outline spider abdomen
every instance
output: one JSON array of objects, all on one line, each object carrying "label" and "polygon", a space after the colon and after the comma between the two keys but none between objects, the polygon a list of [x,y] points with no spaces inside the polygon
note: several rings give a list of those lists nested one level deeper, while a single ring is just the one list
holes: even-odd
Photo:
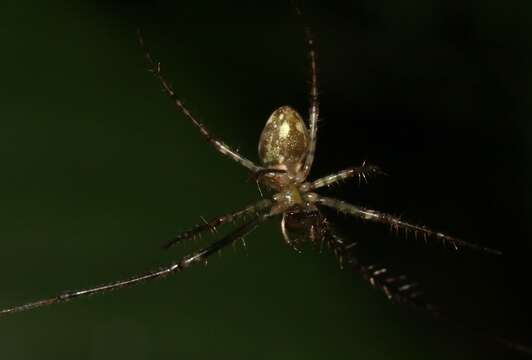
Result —
[{"label": "spider abdomen", "polygon": [[267,121],[260,137],[258,149],[260,159],[265,167],[285,170],[289,173],[296,173],[301,167],[308,149],[309,139],[308,131],[302,118],[295,110],[288,106],[282,106],[274,111]]}]

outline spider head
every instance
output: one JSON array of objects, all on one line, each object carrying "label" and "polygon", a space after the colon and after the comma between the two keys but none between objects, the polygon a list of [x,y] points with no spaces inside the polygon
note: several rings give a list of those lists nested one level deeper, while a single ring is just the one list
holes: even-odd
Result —
[{"label": "spider head", "polygon": [[278,189],[297,179],[297,181],[303,181],[298,176],[308,150],[309,142],[309,137],[308,130],[302,118],[295,110],[288,106],[282,106],[274,111],[267,121],[260,137],[258,149],[260,159],[262,163],[266,168],[284,171],[286,173],[274,173],[264,177],[264,182],[269,186],[275,189]]},{"label": "spider head", "polygon": [[323,216],[315,206],[302,206],[298,205],[284,211],[281,226],[284,239],[288,245],[289,245],[297,251],[299,251],[302,244],[306,242],[319,243],[324,239],[326,228]]}]

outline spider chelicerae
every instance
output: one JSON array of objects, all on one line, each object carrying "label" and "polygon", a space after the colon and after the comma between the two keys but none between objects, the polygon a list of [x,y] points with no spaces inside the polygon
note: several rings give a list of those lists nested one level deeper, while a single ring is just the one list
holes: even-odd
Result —
[{"label": "spider chelicerae", "polygon": [[233,231],[209,245],[183,257],[178,261],[166,267],[123,280],[85,289],[63,293],[57,296],[0,310],[0,315],[4,315],[71,300],[76,298],[100,293],[137,284],[153,279],[161,278],[186,269],[192,264],[205,262],[210,256],[251,233],[259,225],[272,217],[281,217],[281,231],[286,244],[299,251],[303,242],[326,244],[337,256],[342,266],[349,266],[362,275],[373,286],[383,291],[388,298],[397,302],[412,304],[434,311],[434,307],[419,298],[421,293],[415,284],[408,281],[405,277],[390,274],[386,268],[362,264],[354,255],[355,243],[342,240],[319,209],[325,207],[364,220],[386,224],[393,228],[449,243],[455,247],[461,246],[492,253],[499,254],[499,251],[461,240],[425,227],[409,223],[389,214],[347,203],[341,200],[319,195],[315,190],[349,179],[361,179],[384,174],[378,166],[364,163],[315,180],[307,179],[313,164],[316,148],[319,114],[316,53],[310,28],[305,27],[306,41],[310,63],[310,100],[308,123],[291,106],[281,106],[273,112],[267,121],[260,137],[258,147],[260,164],[255,163],[241,155],[219,139],[215,138],[181,101],[162,74],[160,66],[145,48],[143,39],[139,31],[139,41],[151,70],[175,105],[198,129],[203,137],[220,153],[247,168],[265,194],[261,199],[237,211],[212,219],[179,234],[164,246],[167,248],[225,224],[240,223]]}]

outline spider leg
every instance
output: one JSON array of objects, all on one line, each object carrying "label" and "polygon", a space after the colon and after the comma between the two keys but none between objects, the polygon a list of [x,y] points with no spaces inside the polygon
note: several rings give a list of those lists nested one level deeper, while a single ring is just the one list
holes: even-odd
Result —
[{"label": "spider leg", "polygon": [[487,341],[493,342],[510,350],[529,355],[532,355],[532,348],[513,339],[502,337],[486,329],[469,325],[461,319],[455,317],[443,309],[426,301],[417,283],[409,281],[405,275],[398,276],[391,274],[387,268],[375,265],[367,265],[360,262],[356,255],[354,250],[356,246],[355,242],[347,243],[339,236],[324,217],[325,232],[324,230],[325,240],[337,257],[342,267],[347,264],[355,271],[361,275],[374,288],[381,291],[393,302],[408,305],[418,309],[428,311],[431,316],[438,320],[447,322],[462,333],[470,335],[472,339],[475,339],[483,344]]},{"label": "spider leg", "polygon": [[250,160],[242,156],[232,149],[222,141],[217,139],[211,135],[207,128],[197,119],[193,116],[191,112],[177,96],[172,88],[161,73],[160,63],[155,61],[146,47],[140,30],[138,30],[138,39],[140,47],[145,53],[145,57],[150,67],[150,70],[159,81],[167,95],[173,100],[176,107],[193,123],[208,142],[220,153],[232,159],[241,165],[253,172],[263,169]]},{"label": "spider leg", "polygon": [[379,167],[375,165],[367,164],[364,162],[361,166],[348,168],[338,172],[318,179],[311,182],[306,183],[302,185],[301,190],[305,192],[315,190],[322,187],[331,185],[350,178],[357,177],[360,183],[362,180],[367,181],[367,177],[374,175],[380,174],[384,175],[385,174]]},{"label": "spider leg", "polygon": [[268,168],[262,168],[252,174],[251,174],[250,178],[255,181],[259,181],[261,177],[266,176],[270,176],[278,174],[286,174],[287,170],[282,169]]},{"label": "spider leg", "polygon": [[439,313],[436,307],[423,299],[423,293],[420,289],[417,283],[409,281],[405,275],[396,275],[391,273],[388,268],[375,265],[366,265],[360,262],[356,255],[354,250],[357,244],[354,242],[348,243],[337,234],[325,220],[326,232],[326,241],[339,260],[342,267],[346,265],[350,267],[364,278],[373,287],[383,292],[390,301],[397,303],[407,304],[428,311],[435,317],[439,317]]},{"label": "spider leg", "polygon": [[198,263],[205,262],[208,257],[253,231],[259,224],[271,216],[273,214],[264,214],[242,225],[221,239],[204,248],[185,256],[179,261],[161,269],[134,276],[128,279],[109,283],[90,288],[67,292],[61,294],[53,297],[37,301],[0,310],[0,316],[69,301],[73,299],[106,292],[117,289],[129,287],[135,285],[151,280],[165,277],[174,273],[184,270],[194,263]]},{"label": "spider leg", "polygon": [[449,243],[457,250],[459,246],[469,248],[480,251],[497,255],[501,255],[503,253],[498,250],[489,248],[476,244],[464,241],[442,233],[430,229],[424,226],[414,225],[403,221],[397,217],[384,213],[350,204],[341,200],[316,195],[315,201],[319,204],[335,209],[340,212],[367,220],[381,223],[388,224],[395,229],[402,229],[406,231],[412,231],[416,234],[422,234],[425,238],[429,237],[439,239],[444,243]]},{"label": "spider leg", "polygon": [[248,216],[257,215],[264,212],[266,210],[271,208],[272,201],[268,199],[263,199],[242,209],[234,212],[217,217],[198,225],[189,230],[180,233],[171,240],[167,242],[163,245],[163,248],[167,249],[175,244],[184,240],[190,239],[206,231],[214,232],[218,226],[235,222]]},{"label": "spider leg", "polygon": [[[315,43],[310,27],[306,24],[304,24],[304,28],[310,63],[310,72],[311,78],[309,96],[310,94],[309,117],[310,136],[308,150],[303,167],[304,179],[308,176],[314,160],[317,138],[317,126],[319,114],[318,86],[317,77],[317,67]],[[303,17],[301,10],[296,5],[294,1],[293,4],[297,15],[301,18]]]}]

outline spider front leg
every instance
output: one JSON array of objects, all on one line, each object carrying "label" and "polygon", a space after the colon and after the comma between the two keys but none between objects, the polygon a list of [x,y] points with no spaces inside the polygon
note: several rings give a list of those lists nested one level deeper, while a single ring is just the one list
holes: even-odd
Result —
[{"label": "spider front leg", "polygon": [[166,249],[179,242],[196,237],[203,232],[208,231],[214,232],[218,226],[235,222],[249,216],[258,216],[271,208],[272,201],[268,199],[263,199],[251,205],[250,205],[243,209],[218,217],[197,225],[191,229],[180,233],[171,240],[164,244],[162,247]]},{"label": "spider front leg", "polygon": [[371,265],[366,265],[360,262],[355,252],[356,243],[347,243],[341,239],[325,220],[326,230],[326,241],[328,245],[334,252],[343,266],[347,265],[362,276],[372,287],[383,292],[392,302],[408,305],[415,308],[427,311],[432,317],[438,320],[446,321],[457,330],[461,334],[469,334],[471,338],[476,340],[483,344],[487,341],[496,343],[511,350],[520,352],[528,355],[532,355],[532,349],[529,347],[514,340],[503,337],[485,329],[467,324],[447,311],[427,301],[424,296],[417,283],[409,281],[405,275],[394,275],[390,273],[389,269],[381,266]]},{"label": "spider front leg", "polygon": [[221,239],[204,248],[185,256],[179,261],[173,264],[163,268],[132,277],[128,279],[105,284],[91,288],[68,292],[58,295],[54,297],[37,301],[0,310],[0,316],[69,301],[79,297],[83,297],[106,292],[139,284],[146,281],[162,278],[174,273],[184,270],[193,264],[205,262],[210,256],[236,241],[244,237],[250,233],[261,223],[275,214],[268,213],[261,215],[249,222],[242,225]]},{"label": "spider front leg", "polygon": [[173,101],[176,107],[193,123],[208,142],[220,153],[232,159],[241,165],[255,173],[263,168],[254,163],[250,160],[242,156],[222,141],[217,139],[211,135],[207,128],[197,119],[193,116],[191,112],[177,96],[173,89],[162,74],[161,71],[160,63],[155,61],[146,47],[140,30],[138,30],[138,39],[140,47],[145,53],[145,57],[150,67],[150,70],[159,81],[164,91]]},{"label": "spider front leg", "polygon": [[366,220],[388,224],[393,228],[398,229],[402,229],[406,231],[412,231],[416,234],[421,234],[426,238],[433,238],[440,239],[442,242],[451,244],[457,250],[458,246],[465,247],[484,252],[499,255],[503,253],[498,250],[489,248],[476,244],[464,241],[442,233],[430,229],[424,226],[414,225],[403,221],[395,216],[369,209],[353,205],[341,200],[321,196],[317,194],[312,194],[313,201],[324,206],[332,208],[342,213],[354,216]]},{"label": "spider front leg", "polygon": [[347,266],[351,268],[358,273],[374,288],[383,292],[389,300],[398,303],[407,304],[430,312],[434,316],[438,318],[439,314],[436,307],[423,299],[423,293],[420,289],[417,283],[412,282],[404,275],[396,275],[391,273],[388,268],[375,265],[366,265],[359,261],[355,253],[355,248],[357,244],[355,242],[349,243],[345,242],[331,227],[325,220],[326,232],[326,242],[338,258],[342,267]]}]

